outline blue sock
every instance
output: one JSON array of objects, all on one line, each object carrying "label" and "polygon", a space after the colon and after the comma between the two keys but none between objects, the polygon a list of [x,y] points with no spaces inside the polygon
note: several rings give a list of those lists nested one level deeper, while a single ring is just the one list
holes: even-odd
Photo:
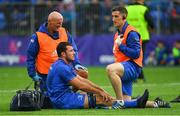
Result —
[{"label": "blue sock", "polygon": [[137,107],[137,99],[133,99],[135,100],[125,101],[124,102],[124,106],[127,108],[133,108]]}]

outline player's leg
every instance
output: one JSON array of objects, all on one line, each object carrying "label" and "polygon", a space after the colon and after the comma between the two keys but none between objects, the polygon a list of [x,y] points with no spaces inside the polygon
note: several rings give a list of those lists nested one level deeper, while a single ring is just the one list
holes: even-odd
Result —
[{"label": "player's leg", "polygon": [[169,103],[158,97],[157,98],[156,97],[154,101],[147,101],[146,106],[146,107],[153,108],[170,108],[171,107]]},{"label": "player's leg", "polygon": [[140,97],[138,99],[132,100],[117,100],[115,99],[104,102],[106,101],[103,101],[103,100],[101,96],[96,94],[90,93],[87,94],[84,104],[85,108],[103,108],[108,109],[106,108],[110,109],[113,108],[111,109],[127,108],[144,108],[148,99],[149,95],[149,94],[148,90],[145,90],[144,94]]},{"label": "player's leg", "polygon": [[[103,101],[102,96],[95,94],[89,94],[71,93],[67,93],[57,100],[56,99],[52,100],[54,107],[58,109],[76,109],[93,108],[97,108],[97,107],[113,109],[126,108],[131,108],[144,107],[148,98],[148,94],[146,91],[141,97],[135,100],[130,101],[116,100]],[[135,104],[136,105],[131,105],[131,104]]]},{"label": "player's leg", "polygon": [[170,101],[170,102],[174,103],[172,102],[180,102],[180,95],[177,96],[177,97]]},{"label": "player's leg", "polygon": [[[130,99],[131,101],[132,91],[132,85],[134,80],[136,80],[141,71],[141,68],[134,63],[130,61],[126,61],[128,62],[122,62],[121,64],[123,65],[124,69],[124,73],[122,77],[121,78],[122,84],[123,100],[127,101],[126,108],[127,107],[134,107],[138,104],[135,102],[128,102]],[[145,93],[147,93],[146,91]]]},{"label": "player's leg", "polygon": [[124,73],[122,77],[121,76],[122,84],[122,88],[124,100],[131,100],[132,92],[132,85],[134,80],[136,80],[141,72],[142,68],[138,66],[138,65],[131,61],[126,61],[128,62],[122,62],[121,64],[123,65],[124,69]]},{"label": "player's leg", "polygon": [[[127,108],[145,108],[146,104],[147,101],[149,97],[149,93],[147,89],[146,89],[143,94],[143,95],[136,99],[132,100],[123,100],[124,102],[124,107]],[[118,103],[116,102],[114,103],[113,103],[112,107],[116,107],[114,108],[118,107],[116,106],[120,104],[116,104]]]},{"label": "player's leg", "polygon": [[120,77],[122,77],[124,72],[124,68],[122,64],[120,63],[115,63],[108,65],[106,68],[107,73],[110,81],[114,90],[116,95],[116,99],[121,100],[123,99],[122,88],[122,83]]},{"label": "player's leg", "polygon": [[[171,107],[169,103],[163,100],[162,98],[158,97],[156,98],[152,101],[147,101],[147,102],[145,107],[148,108],[170,108]],[[135,98],[138,99],[138,98],[139,97]]]}]

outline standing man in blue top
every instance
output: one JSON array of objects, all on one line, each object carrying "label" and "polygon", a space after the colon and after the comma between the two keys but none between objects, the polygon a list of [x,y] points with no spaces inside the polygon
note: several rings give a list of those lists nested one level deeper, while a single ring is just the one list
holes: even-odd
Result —
[{"label": "standing man in blue top", "polygon": [[68,31],[66,31],[66,29],[62,27],[63,21],[63,16],[58,12],[54,11],[50,13],[48,17],[48,21],[41,25],[38,31],[31,36],[29,45],[27,51],[27,68],[29,76],[35,81],[40,81],[40,87],[41,91],[46,91],[46,80],[49,69],[51,64],[55,62],[58,58],[56,50],[57,45],[61,42],[67,42],[71,43],[75,51],[75,56],[74,54],[75,60],[73,61],[73,65],[78,71],[79,67],[81,69],[87,69],[81,65],[79,60],[78,57],[78,50],[74,41],[72,37]]},{"label": "standing man in blue top", "polygon": [[[81,76],[77,75],[72,66],[72,62],[76,59],[74,58],[75,52],[72,46],[72,45],[67,42],[61,42],[57,47],[57,53],[59,57],[59,58],[56,62],[51,65],[48,75],[47,80],[47,91],[51,101],[53,104],[54,108],[61,109],[72,109],[93,108],[106,108],[111,109],[109,108],[117,109],[127,107],[137,107],[144,108],[149,95],[148,90],[145,90],[144,95],[135,100],[131,101],[117,100],[115,99],[111,96],[104,90],[97,85],[93,83],[87,79],[82,78]],[[82,93],[77,93],[71,88],[74,87],[85,92]]]}]

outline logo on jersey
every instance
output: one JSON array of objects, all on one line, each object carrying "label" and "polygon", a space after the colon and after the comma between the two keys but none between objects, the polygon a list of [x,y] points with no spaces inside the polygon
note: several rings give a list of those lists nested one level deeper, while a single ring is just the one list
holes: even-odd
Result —
[{"label": "logo on jersey", "polygon": [[78,99],[81,100],[83,100],[83,95],[78,95]]},{"label": "logo on jersey", "polygon": [[33,43],[34,43],[34,39],[31,39],[30,42]]}]

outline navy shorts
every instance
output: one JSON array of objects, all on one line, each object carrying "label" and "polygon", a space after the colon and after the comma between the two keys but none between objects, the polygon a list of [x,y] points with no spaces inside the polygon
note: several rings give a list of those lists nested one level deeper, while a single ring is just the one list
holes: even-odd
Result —
[{"label": "navy shorts", "polygon": [[122,79],[121,77],[122,83],[122,88],[123,94],[130,96],[132,95],[132,82],[137,79],[141,72],[142,68],[138,66],[138,65],[131,61],[126,61],[128,62],[121,62],[121,63],[124,67],[124,73]]}]

